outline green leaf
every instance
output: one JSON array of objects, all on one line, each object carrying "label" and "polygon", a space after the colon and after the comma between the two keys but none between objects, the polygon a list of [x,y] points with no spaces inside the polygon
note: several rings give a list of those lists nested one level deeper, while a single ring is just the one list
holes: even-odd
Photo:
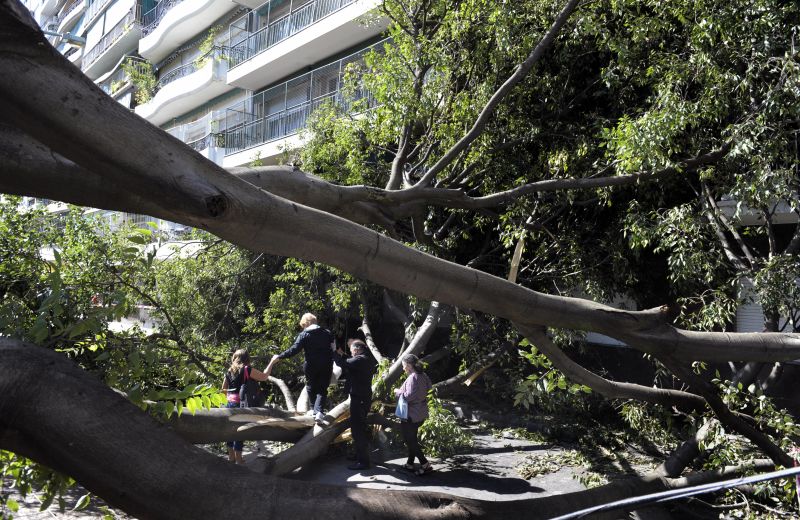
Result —
[{"label": "green leaf", "polygon": [[19,504],[16,500],[12,498],[8,498],[5,504],[7,508],[11,511],[15,513],[18,512],[19,508]]},{"label": "green leaf", "polygon": [[55,498],[55,494],[51,493],[46,493],[42,502],[40,506],[39,511],[44,511],[48,509],[52,504]]},{"label": "green leaf", "polygon": [[79,511],[85,509],[90,503],[91,499],[91,495],[88,493],[80,497],[76,504],[72,510],[73,511]]},{"label": "green leaf", "polygon": [[126,237],[129,242],[136,244],[142,245],[146,245],[150,243],[149,238],[144,236],[141,234],[131,234]]}]

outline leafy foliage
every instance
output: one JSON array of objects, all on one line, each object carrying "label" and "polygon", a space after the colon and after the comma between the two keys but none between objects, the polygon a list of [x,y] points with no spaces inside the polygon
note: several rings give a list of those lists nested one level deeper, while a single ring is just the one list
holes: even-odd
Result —
[{"label": "leafy foliage", "polygon": [[443,407],[442,402],[433,396],[428,396],[428,403],[429,416],[419,429],[419,440],[426,454],[436,457],[444,458],[464,450],[472,446],[473,441],[471,435],[460,427],[454,414]]},{"label": "leafy foliage", "polygon": [[135,61],[130,59],[123,62],[122,68],[135,88],[135,92],[134,96],[137,104],[143,104],[149,102],[153,97],[157,83],[156,77],[151,64],[146,61]]}]

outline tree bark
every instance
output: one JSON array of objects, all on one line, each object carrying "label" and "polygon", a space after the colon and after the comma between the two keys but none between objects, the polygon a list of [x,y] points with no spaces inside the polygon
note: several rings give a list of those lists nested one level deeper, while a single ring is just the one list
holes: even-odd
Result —
[{"label": "tree bark", "polygon": [[302,415],[297,415],[274,407],[259,407],[257,408],[246,408],[198,410],[193,414],[185,411],[179,416],[174,413],[166,423],[183,439],[194,444],[203,444],[222,441],[245,440],[264,440],[284,442],[297,442],[314,423],[313,418]]},{"label": "tree bark", "polygon": [[[654,313],[623,311],[585,300],[541,294],[493,276],[422,253],[393,240],[352,223],[269,194],[229,174],[171,136],[138,118],[106,95],[49,45],[32,22],[14,14],[12,0],[4,0],[0,18],[0,63],[6,73],[0,77],[1,118],[77,164],[96,174],[108,187],[109,197],[92,202],[81,196],[80,202],[107,209],[130,209],[131,197],[150,200],[149,212],[156,217],[206,229],[231,242],[256,251],[320,261],[392,289],[417,296],[428,301],[439,301],[501,316],[519,323],[595,331],[618,339],[651,354],[666,352],[678,359],[717,361],[783,361],[800,357],[800,335],[783,333],[747,334],[683,331],[667,324]],[[37,196],[39,188],[5,170],[0,173],[0,190]],[[60,199],[73,203],[72,188]],[[96,184],[82,184],[76,186],[89,189]]]},{"label": "tree bark", "polygon": [[477,377],[490,366],[497,362],[498,359],[506,353],[516,348],[516,344],[512,342],[505,342],[501,347],[494,351],[489,353],[478,360],[465,370],[446,380],[435,383],[432,388],[434,395],[441,397],[458,391],[468,385],[470,380]]},{"label": "tree bark", "polygon": [[283,396],[286,403],[286,409],[291,412],[296,412],[297,410],[295,400],[287,384],[281,379],[277,378],[273,376],[269,376],[268,379],[269,382],[277,386],[280,390]]}]

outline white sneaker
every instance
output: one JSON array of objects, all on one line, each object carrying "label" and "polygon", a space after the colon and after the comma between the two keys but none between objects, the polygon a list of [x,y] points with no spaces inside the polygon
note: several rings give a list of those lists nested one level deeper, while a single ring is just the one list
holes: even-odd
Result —
[{"label": "white sneaker", "polygon": [[327,426],[328,423],[325,420],[325,414],[322,412],[318,412],[315,416],[315,423],[320,426]]}]

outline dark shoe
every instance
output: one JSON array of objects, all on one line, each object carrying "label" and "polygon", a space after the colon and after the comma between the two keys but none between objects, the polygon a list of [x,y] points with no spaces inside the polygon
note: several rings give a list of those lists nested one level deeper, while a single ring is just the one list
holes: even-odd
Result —
[{"label": "dark shoe", "polygon": [[356,464],[348,465],[347,468],[351,470],[365,470],[370,469],[370,464],[357,463]]},{"label": "dark shoe", "polygon": [[407,463],[403,465],[402,468],[409,471],[414,471],[416,467],[413,463]]},{"label": "dark shoe", "polygon": [[417,469],[415,473],[417,476],[421,476],[426,475],[434,471],[434,469],[430,463],[427,464]]}]

